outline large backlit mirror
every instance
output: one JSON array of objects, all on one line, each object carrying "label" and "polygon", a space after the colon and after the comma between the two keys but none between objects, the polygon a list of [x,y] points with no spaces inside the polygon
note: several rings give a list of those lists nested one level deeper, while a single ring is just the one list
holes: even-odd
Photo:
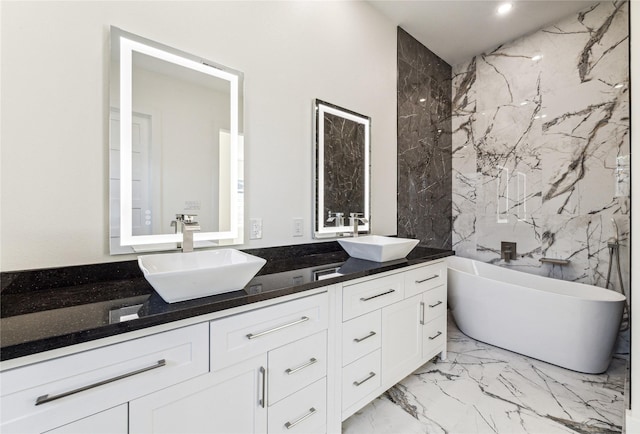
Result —
[{"label": "large backlit mirror", "polygon": [[352,234],[356,222],[358,232],[369,232],[371,218],[370,213],[370,118],[354,112],[320,100],[314,101],[315,120],[315,162],[314,238],[338,237]]},{"label": "large backlit mirror", "polygon": [[182,242],[181,225],[175,220],[178,214],[194,215],[201,229],[194,234],[194,247],[209,247],[243,243],[243,137],[242,133],[243,77],[242,73],[118,29],[111,26],[110,146],[110,245],[112,254],[175,249]]}]

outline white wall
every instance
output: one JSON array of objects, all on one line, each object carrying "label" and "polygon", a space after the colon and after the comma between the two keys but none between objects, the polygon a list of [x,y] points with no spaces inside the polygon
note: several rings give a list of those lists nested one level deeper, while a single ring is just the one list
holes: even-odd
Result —
[{"label": "white wall", "polygon": [[[631,269],[637,271],[632,276],[631,299],[632,324],[631,334],[632,338],[631,343],[631,410],[627,413],[626,424],[626,433],[640,433],[640,273],[640,214],[640,171],[640,153],[632,151],[632,208],[631,257],[632,261]],[[640,1],[635,0],[630,3],[630,37],[631,55],[630,59],[631,67],[631,138],[632,148],[637,150],[640,145],[640,56],[639,52],[640,46]]]},{"label": "white wall", "polygon": [[[245,243],[244,248],[311,242],[312,184],[312,99],[319,98],[372,117],[372,224],[375,233],[396,233],[396,27],[365,2],[61,2],[1,2],[1,26],[1,206],[0,271],[124,260],[133,257],[108,255],[108,27],[112,25],[245,72],[246,218],[263,218],[263,239]],[[292,218],[305,218],[305,238],[292,238]]]}]

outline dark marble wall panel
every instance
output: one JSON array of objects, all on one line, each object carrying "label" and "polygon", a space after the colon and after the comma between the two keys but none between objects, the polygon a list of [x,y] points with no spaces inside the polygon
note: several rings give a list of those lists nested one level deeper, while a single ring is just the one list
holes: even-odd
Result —
[{"label": "dark marble wall panel", "polygon": [[398,236],[420,239],[422,244],[434,247],[451,248],[452,211],[452,190],[451,85],[452,70],[450,66],[402,29],[398,27],[398,103]]}]

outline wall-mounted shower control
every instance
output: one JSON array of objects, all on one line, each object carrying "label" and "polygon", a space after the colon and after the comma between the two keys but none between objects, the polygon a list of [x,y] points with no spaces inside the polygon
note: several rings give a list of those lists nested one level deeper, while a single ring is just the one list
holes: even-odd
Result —
[{"label": "wall-mounted shower control", "polygon": [[517,259],[516,250],[516,243],[514,242],[506,242],[502,241],[501,244],[501,259],[508,263],[509,261],[513,259],[513,260]]}]

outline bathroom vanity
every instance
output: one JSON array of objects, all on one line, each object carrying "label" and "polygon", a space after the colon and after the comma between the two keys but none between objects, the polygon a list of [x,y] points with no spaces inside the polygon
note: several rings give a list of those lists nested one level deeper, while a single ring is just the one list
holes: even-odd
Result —
[{"label": "bathroom vanity", "polygon": [[[2,432],[104,433],[181,432],[300,432],[311,433],[340,432],[341,422],[436,355],[446,356],[446,267],[444,259],[451,251],[418,247],[404,260],[377,263],[349,258],[334,242],[312,245],[315,251],[300,252],[301,247],[258,249],[249,252],[268,259],[265,269],[240,291],[170,305],[162,301],[141,277],[134,274],[116,282],[94,283],[31,292],[15,282],[30,280],[25,274],[4,272],[8,285],[3,290],[1,388]],[[58,293],[57,306],[37,306],[32,297],[53,296]],[[21,299],[34,305],[30,310],[12,306]],[[100,300],[87,302],[87,292],[101,292]],[[39,322],[45,319],[58,318],[59,324]],[[47,272],[40,272],[39,283]]]}]

